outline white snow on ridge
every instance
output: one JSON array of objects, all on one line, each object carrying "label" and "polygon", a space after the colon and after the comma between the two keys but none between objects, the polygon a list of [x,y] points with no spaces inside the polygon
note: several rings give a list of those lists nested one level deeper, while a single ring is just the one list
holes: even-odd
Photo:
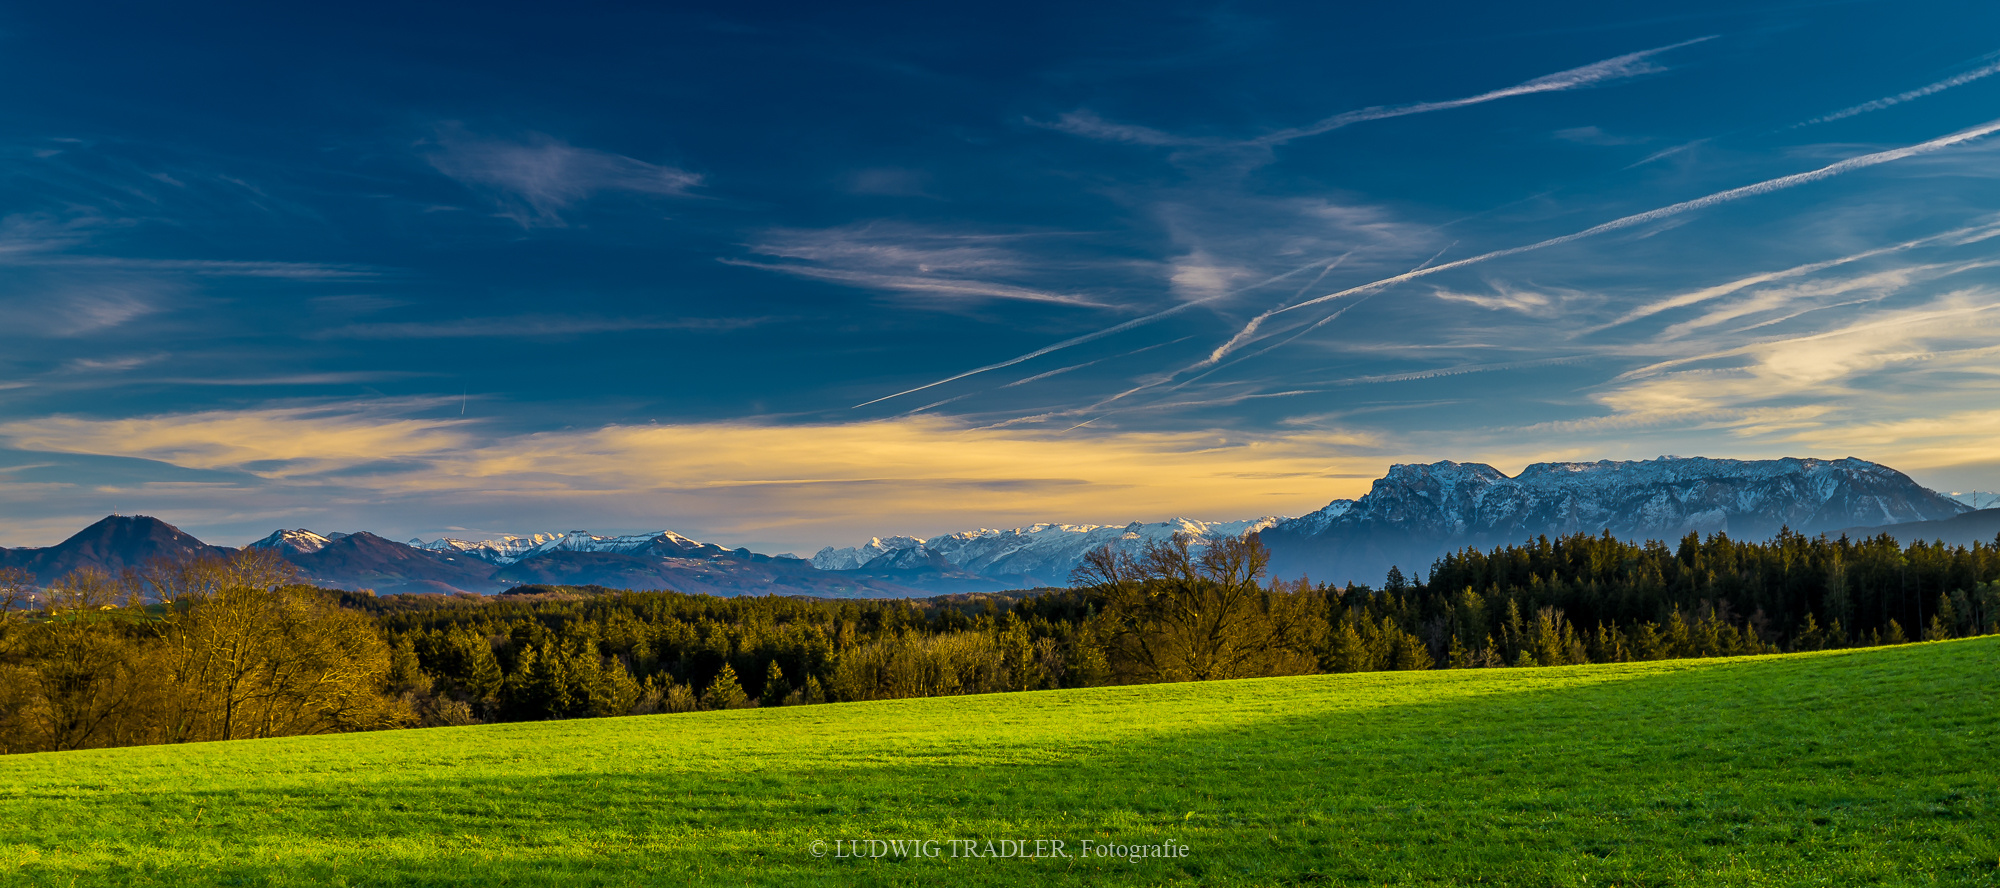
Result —
[{"label": "white snow on ridge", "polygon": [[1686,532],[1775,530],[1778,526],[1832,528],[1948,517],[1955,505],[1889,467],[1854,458],[1742,460],[1663,456],[1655,460],[1536,463],[1511,478],[1485,464],[1444,461],[1427,465],[1394,465],[1361,500],[1336,500],[1318,511],[1282,524],[1279,534],[1304,537],[1373,525],[1444,537],[1497,533],[1505,537],[1610,530],[1613,534],[1670,538]]},{"label": "white snow on ridge", "polygon": [[839,549],[825,547],[810,560],[815,567],[825,570],[851,570],[871,566],[882,568],[890,567],[897,553],[919,548],[940,555],[955,567],[992,578],[1018,578],[1048,585],[1066,584],[1069,572],[1081,563],[1085,554],[1104,546],[1137,554],[1149,543],[1167,541],[1177,533],[1191,534],[1200,545],[1214,538],[1237,537],[1269,527],[1283,519],[1268,517],[1248,520],[1216,522],[1179,518],[1161,522],[1120,525],[1074,525],[1050,523],[1007,529],[978,529],[924,539],[907,536],[877,537],[860,546]]},{"label": "white snow on ridge", "polygon": [[504,536],[496,540],[470,541],[448,538],[442,538],[429,542],[414,538],[407,543],[413,547],[434,551],[463,553],[497,564],[512,564],[529,552],[560,538],[557,534],[537,534],[526,536]]},{"label": "white snow on ridge", "polygon": [[496,540],[471,541],[443,538],[428,542],[417,539],[410,540],[410,546],[434,551],[464,553],[495,564],[508,565],[529,558],[555,551],[626,553],[660,550],[684,554],[714,555],[727,551],[722,547],[693,540],[668,530],[644,534],[612,536],[599,536],[581,530],[564,533],[540,533],[523,536],[504,536]]},{"label": "white snow on ridge", "polygon": [[319,551],[335,539],[345,536],[345,534],[334,534],[327,537],[303,528],[290,530],[280,529],[264,538],[249,544],[244,548],[273,549],[284,549],[303,554]]},{"label": "white snow on ridge", "polygon": [[892,536],[887,538],[876,537],[861,546],[836,549],[830,546],[823,548],[809,560],[815,568],[825,570],[849,570],[859,568],[878,557],[889,553],[924,546],[925,540],[908,536]]}]

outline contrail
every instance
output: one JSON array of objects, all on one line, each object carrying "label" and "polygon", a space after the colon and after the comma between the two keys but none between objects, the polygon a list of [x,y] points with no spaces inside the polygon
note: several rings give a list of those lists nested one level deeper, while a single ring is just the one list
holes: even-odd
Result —
[{"label": "contrail", "polygon": [[1626,54],[1579,67],[1547,75],[1512,86],[1464,98],[1396,106],[1374,107],[1341,113],[1307,126],[1282,130],[1251,140],[1247,144],[1263,145],[1280,144],[1296,139],[1320,134],[1357,123],[1457,108],[1522,95],[1569,90],[1665,70],[1647,61],[1651,56],[1714,39],[1718,35],[1710,35],[1662,47]]},{"label": "contrail", "polygon": [[1514,85],[1463,98],[1389,106],[1375,106],[1339,113],[1308,125],[1278,130],[1259,137],[1241,140],[1182,136],[1146,127],[1106,121],[1085,110],[1066,113],[1052,124],[1029,119],[1027,123],[1089,138],[1165,147],[1220,148],[1239,146],[1270,146],[1320,134],[1364,122],[1453,109],[1523,95],[1571,90],[1668,70],[1647,60],[1654,55],[1714,39],[1719,35],[1710,35],[1666,46],[1630,53],[1539,77]]},{"label": "contrail", "polygon": [[1662,312],[1728,296],[1748,288],[1776,281],[1804,276],[1840,266],[1884,255],[1942,243],[1953,243],[1959,246],[2000,235],[2000,223],[1990,222],[1970,226],[1836,258],[1753,275],[1676,296],[1637,307],[1609,322],[1579,331],[1579,335],[1586,335],[1642,319]]},{"label": "contrail", "polygon": [[[1260,325],[1268,317],[1351,295],[1373,291],[1430,275],[1506,257],[1566,244],[1601,234],[1652,222],[1700,209],[1818,181],[1852,171],[1910,157],[1981,138],[2000,130],[2000,120],[1994,120],[1969,129],[1914,145],[1850,158],[1815,170],[1771,179],[1613,220],[1581,231],[1526,245],[1498,250],[1463,259],[1418,269],[1270,311],[1253,319],[1249,325]],[[1218,360],[1228,352],[1219,349],[1209,360]]]},{"label": "contrail", "polygon": [[2000,61],[1916,89],[1857,105],[1797,124],[1798,127],[1839,120],[1886,108],[1972,82],[2000,72]]},{"label": "contrail", "polygon": [[1316,261],[1272,277],[1246,288],[1186,302],[1153,314],[1138,318],[1091,333],[1065,340],[1014,358],[977,368],[927,384],[857,404],[852,409],[856,409],[942,385],[982,373],[1015,365],[1052,352],[1089,342],[1153,322],[1196,306],[1259,288],[1318,266]]},{"label": "contrail", "polygon": [[[1360,293],[1369,292],[1446,271],[1581,240],[1601,234],[1667,218],[1690,211],[1814,182],[1847,172],[1897,160],[1982,138],[2000,130],[2000,119],[1911,146],[1849,158],[1812,171],[1775,178],[1606,222],[1588,229],[1531,244],[1494,251],[1451,262],[1417,269],[1260,314],[1245,326],[1253,330],[1274,315]],[[1183,303],[1162,311],[1038,349],[1020,356],[971,370],[947,378],[855,405],[859,408],[1009,366],[1151,323],[1195,306],[1235,294],[1229,293]],[[1318,265],[1317,261],[1256,285],[1260,286]],[[1234,349],[1218,349],[1209,360],[1218,361]],[[1240,347],[1243,340],[1240,333],[1231,339]]]},{"label": "contrail", "polygon": [[[1259,324],[1254,322],[1236,336],[1213,352],[1210,361],[1219,360],[1220,356],[1227,353],[1228,349],[1242,339],[1246,338],[1253,333]],[[1305,291],[1310,289],[1337,267],[1352,253],[1341,256],[1325,268],[1310,282],[1291,298],[1303,296]]]}]

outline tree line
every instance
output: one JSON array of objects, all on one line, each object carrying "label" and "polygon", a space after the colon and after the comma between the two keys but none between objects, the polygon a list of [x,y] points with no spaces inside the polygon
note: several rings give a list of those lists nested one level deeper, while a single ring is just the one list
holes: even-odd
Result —
[{"label": "tree line", "polygon": [[790,705],[1121,684],[1402,669],[1516,667],[1757,654],[2000,634],[2000,541],[1970,547],[1807,537],[1788,532],[1761,544],[1690,535],[1674,547],[1582,535],[1445,555],[1420,582],[1393,568],[1381,588],[1268,579],[1266,552],[1254,538],[1199,544],[1183,536],[1128,555],[1105,549],[1088,555],[1066,590],[905,600],[711,596],[580,587],[525,586],[498,596],[379,596],[304,586],[286,562],[256,550],[112,575],[82,570],[38,591],[22,573],[0,575],[0,753],[382,729]]}]

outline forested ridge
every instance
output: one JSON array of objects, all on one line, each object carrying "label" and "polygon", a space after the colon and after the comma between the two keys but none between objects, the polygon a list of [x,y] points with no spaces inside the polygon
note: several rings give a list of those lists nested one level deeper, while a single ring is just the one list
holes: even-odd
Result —
[{"label": "forested ridge", "polygon": [[1392,570],[1381,588],[1266,578],[1266,554],[1256,539],[1156,544],[1137,557],[1100,550],[1085,561],[1071,589],[911,600],[836,600],[529,586],[499,596],[373,595],[301,586],[290,567],[262,552],[160,565],[114,577],[82,570],[41,591],[19,574],[0,577],[0,749],[15,752],[427,726],[770,706],[1134,683],[1370,670],[1531,666],[1773,653],[2000,633],[2000,541],[1967,547],[1784,535],[1763,544],[1689,535],[1674,546],[1583,535],[1446,555],[1417,583]]}]

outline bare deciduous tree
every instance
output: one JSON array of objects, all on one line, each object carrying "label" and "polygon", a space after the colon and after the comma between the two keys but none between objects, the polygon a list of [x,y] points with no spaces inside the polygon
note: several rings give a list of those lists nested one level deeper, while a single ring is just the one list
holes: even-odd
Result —
[{"label": "bare deciduous tree", "polygon": [[1089,587],[1103,599],[1108,630],[1106,641],[1116,670],[1127,680],[1152,681],[1206,680],[1312,672],[1316,666],[1316,646],[1327,630],[1322,607],[1309,590],[1266,589],[1259,584],[1268,566],[1268,553],[1254,537],[1217,539],[1200,546],[1190,535],[1176,534],[1170,541],[1150,543],[1137,558],[1105,547],[1087,555],[1071,581]]}]

